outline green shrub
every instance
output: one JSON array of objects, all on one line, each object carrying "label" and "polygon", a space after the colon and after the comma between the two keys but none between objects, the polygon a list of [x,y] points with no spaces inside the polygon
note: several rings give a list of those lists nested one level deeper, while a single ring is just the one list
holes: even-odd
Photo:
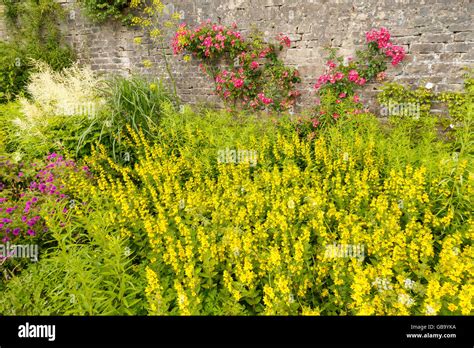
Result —
[{"label": "green shrub", "polygon": [[61,5],[53,0],[28,0],[22,1],[2,0],[6,9],[5,14],[11,39],[11,43],[0,43],[0,103],[10,100],[23,89],[33,66],[29,63],[31,59],[45,62],[51,66],[55,71],[71,65],[74,59],[74,54],[70,47],[65,44],[57,21],[65,16]]},{"label": "green shrub", "polygon": [[103,22],[111,18],[112,19],[121,20],[126,22],[131,18],[123,12],[130,6],[130,0],[81,0],[84,6],[89,17],[94,20],[98,22]]},{"label": "green shrub", "polygon": [[12,43],[0,42],[0,103],[8,102],[23,90],[27,82],[30,65],[21,49],[20,50],[16,43]]}]

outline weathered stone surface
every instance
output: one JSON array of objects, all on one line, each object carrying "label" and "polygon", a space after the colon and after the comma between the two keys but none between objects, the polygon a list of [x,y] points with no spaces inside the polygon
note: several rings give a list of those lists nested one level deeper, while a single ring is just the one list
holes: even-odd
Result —
[{"label": "weathered stone surface", "polygon": [[[282,57],[288,64],[299,68],[303,79],[300,88],[303,93],[299,106],[309,106],[315,99],[312,86],[317,78],[324,70],[325,54],[323,46],[339,47],[343,55],[352,55],[366,43],[364,33],[372,28],[387,27],[392,34],[393,42],[404,46],[409,52],[401,67],[388,67],[388,78],[415,86],[429,81],[436,84],[436,91],[451,88],[460,89],[462,85],[462,66],[473,66],[473,39],[474,31],[472,17],[474,2],[466,0],[449,1],[445,0],[294,0],[182,0],[173,2],[175,10],[183,14],[186,22],[191,26],[209,18],[227,25],[236,22],[245,35],[254,27],[271,39],[282,31],[292,39],[292,46],[282,53]],[[125,27],[113,21],[99,25],[89,22],[76,0],[58,0],[70,15],[61,26],[67,40],[75,49],[80,63],[91,65],[93,69],[103,72],[113,72],[125,75],[135,72],[167,79],[166,70],[159,52],[143,37],[144,45],[134,45],[133,38],[143,36],[142,30]],[[168,59],[175,74],[179,92],[183,100],[190,103],[219,102],[218,98],[212,94],[213,83],[199,70],[197,61],[186,63],[182,58],[169,55]],[[366,97],[377,92],[378,83],[364,89]],[[4,23],[0,19],[0,38],[7,38]],[[143,67],[143,60],[150,60],[154,66],[148,69]]]}]

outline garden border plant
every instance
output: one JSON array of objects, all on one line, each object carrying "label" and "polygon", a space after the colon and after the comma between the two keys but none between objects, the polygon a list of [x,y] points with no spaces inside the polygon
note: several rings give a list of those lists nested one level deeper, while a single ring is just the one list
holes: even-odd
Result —
[{"label": "garden border plant", "polygon": [[387,64],[387,58],[391,58],[391,65],[396,66],[404,59],[406,54],[403,47],[395,45],[391,42],[391,36],[389,31],[383,27],[378,30],[372,29],[366,33],[367,48],[356,51],[356,58],[350,57],[345,58],[337,55],[337,49],[329,49],[329,55],[326,65],[326,72],[319,77],[314,87],[319,98],[319,104],[315,109],[315,116],[310,120],[315,129],[326,124],[335,122],[341,116],[360,113],[363,106],[356,91],[374,80],[379,82],[384,80],[386,76]]},{"label": "garden border plant", "polygon": [[[283,111],[293,107],[300,92],[295,89],[295,84],[301,81],[298,70],[287,66],[278,58],[278,54],[285,46],[290,48],[291,42],[287,36],[279,33],[277,45],[266,42],[257,32],[245,39],[237,29],[237,24],[233,23],[231,28],[208,20],[195,28],[191,29],[183,22],[173,37],[172,44],[174,55],[187,52],[183,60],[188,61],[193,57],[201,61],[200,68],[215,82],[215,91],[223,100],[226,105],[233,108],[254,109],[262,109],[266,108],[276,111]],[[222,68],[223,64],[228,68]]]}]

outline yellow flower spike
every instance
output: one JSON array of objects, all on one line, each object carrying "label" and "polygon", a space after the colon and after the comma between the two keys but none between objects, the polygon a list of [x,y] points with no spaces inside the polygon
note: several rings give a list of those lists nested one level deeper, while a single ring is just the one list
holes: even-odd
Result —
[{"label": "yellow flower spike", "polygon": [[141,0],[131,0],[129,6],[131,8],[135,8],[139,7],[140,4],[141,6]]}]

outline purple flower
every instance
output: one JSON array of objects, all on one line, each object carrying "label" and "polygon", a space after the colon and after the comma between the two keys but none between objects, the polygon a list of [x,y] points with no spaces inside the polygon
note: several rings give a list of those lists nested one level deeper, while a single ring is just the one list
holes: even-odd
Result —
[{"label": "purple flower", "polygon": [[16,236],[20,233],[20,228],[17,228],[13,229],[12,233]]},{"label": "purple flower", "polygon": [[66,208],[64,208],[63,211],[63,213],[67,213],[68,209]]},{"label": "purple flower", "polygon": [[31,236],[35,236],[36,234],[36,232],[34,230],[30,229],[28,229],[27,233]]},{"label": "purple flower", "polygon": [[23,222],[26,222],[27,218],[26,216],[22,216],[21,219]]},{"label": "purple flower", "polygon": [[24,173],[23,172],[19,172],[18,175],[18,177],[23,177],[24,175]]},{"label": "purple flower", "polygon": [[36,197],[34,197],[30,200],[34,203],[36,203],[38,200],[38,198]]},{"label": "purple flower", "polygon": [[54,153],[49,154],[47,157],[48,160],[50,160],[56,157],[57,155],[57,154],[53,152]]},{"label": "purple flower", "polygon": [[12,220],[7,218],[3,218],[2,221],[2,222],[7,223],[11,223],[12,221]]}]

